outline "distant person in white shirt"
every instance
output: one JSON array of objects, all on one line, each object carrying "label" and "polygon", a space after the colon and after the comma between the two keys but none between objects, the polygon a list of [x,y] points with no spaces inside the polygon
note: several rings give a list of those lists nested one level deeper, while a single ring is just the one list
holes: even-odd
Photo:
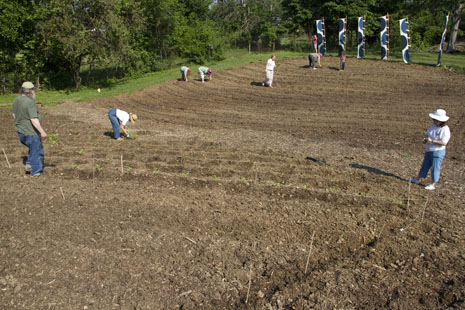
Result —
[{"label": "distant person in white shirt", "polygon": [[189,68],[185,66],[184,66],[180,69],[181,73],[181,79],[182,81],[186,81],[187,82],[188,80],[189,75],[190,77],[191,72],[190,68]]},{"label": "distant person in white shirt", "polygon": [[274,67],[276,66],[275,61],[275,55],[272,55],[270,59],[267,61],[266,70],[266,78],[264,82],[262,82],[262,86],[268,86],[272,88],[273,77],[274,73]]}]

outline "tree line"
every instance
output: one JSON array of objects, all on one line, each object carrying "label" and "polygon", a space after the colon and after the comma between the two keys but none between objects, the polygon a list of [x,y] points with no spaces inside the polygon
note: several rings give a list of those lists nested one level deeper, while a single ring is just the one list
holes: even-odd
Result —
[{"label": "tree line", "polygon": [[378,45],[379,17],[389,13],[394,30],[398,19],[409,16],[412,48],[425,48],[439,43],[444,25],[444,17],[451,12],[448,51],[454,52],[456,39],[463,33],[460,23],[464,0],[243,0],[167,0],[1,0],[0,5],[0,85],[3,92],[16,91],[22,80],[32,80],[40,87],[54,89],[79,88],[83,85],[92,85],[94,76],[101,80],[138,75],[163,69],[170,64],[170,60],[180,57],[189,61],[201,64],[213,59],[222,59],[225,47],[246,47],[251,51],[258,46],[272,50],[286,37],[292,41],[290,48],[297,48],[297,39],[311,36],[315,32],[315,19],[325,18],[327,38],[335,37],[328,41],[329,47],[337,45],[337,19],[348,17],[348,42],[356,29],[356,18],[363,15],[366,19],[365,31],[368,45]]}]

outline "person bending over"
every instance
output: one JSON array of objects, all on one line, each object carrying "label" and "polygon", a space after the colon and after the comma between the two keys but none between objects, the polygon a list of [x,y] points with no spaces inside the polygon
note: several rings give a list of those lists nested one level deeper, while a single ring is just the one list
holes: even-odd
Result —
[{"label": "person bending over", "polygon": [[203,83],[204,81],[205,75],[208,75],[211,82],[212,78],[212,70],[206,67],[202,66],[198,69],[200,74],[201,80]]},{"label": "person bending over", "polygon": [[127,127],[129,120],[133,125],[138,118],[137,115],[132,113],[128,113],[122,110],[113,108],[115,109],[113,109],[109,110],[108,114],[113,130],[113,135],[114,139],[118,140],[122,140],[120,136],[120,130],[124,135],[125,137],[130,138],[130,134],[129,133],[126,129],[126,125]]}]

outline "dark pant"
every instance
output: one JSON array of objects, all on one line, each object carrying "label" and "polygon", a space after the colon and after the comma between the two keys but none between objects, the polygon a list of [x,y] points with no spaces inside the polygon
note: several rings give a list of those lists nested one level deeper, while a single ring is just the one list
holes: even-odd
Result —
[{"label": "dark pant", "polygon": [[108,113],[109,118],[112,125],[113,131],[113,137],[116,139],[120,138],[120,125],[119,121],[116,116],[116,109],[111,109]]},{"label": "dark pant", "polygon": [[312,66],[310,67],[315,68],[315,60],[314,56],[310,54],[308,57],[309,61],[309,66]]},{"label": "dark pant", "polygon": [[26,165],[30,164],[31,168],[31,175],[35,175],[40,174],[43,170],[44,151],[42,142],[40,136],[35,136],[27,135],[17,132],[21,143],[29,148],[28,157],[26,161]]},{"label": "dark pant", "polygon": [[341,61],[340,68],[340,70],[344,70],[345,68],[345,62],[343,61]]}]

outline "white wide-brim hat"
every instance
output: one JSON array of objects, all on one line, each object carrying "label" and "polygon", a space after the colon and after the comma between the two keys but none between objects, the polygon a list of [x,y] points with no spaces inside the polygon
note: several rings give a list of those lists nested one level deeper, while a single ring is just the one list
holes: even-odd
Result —
[{"label": "white wide-brim hat", "polygon": [[23,83],[21,87],[25,89],[31,89],[35,88],[34,84],[31,82],[27,81]]},{"label": "white wide-brim hat", "polygon": [[437,120],[441,122],[445,122],[450,118],[446,115],[446,111],[442,109],[438,109],[432,113],[429,114],[430,118]]}]

